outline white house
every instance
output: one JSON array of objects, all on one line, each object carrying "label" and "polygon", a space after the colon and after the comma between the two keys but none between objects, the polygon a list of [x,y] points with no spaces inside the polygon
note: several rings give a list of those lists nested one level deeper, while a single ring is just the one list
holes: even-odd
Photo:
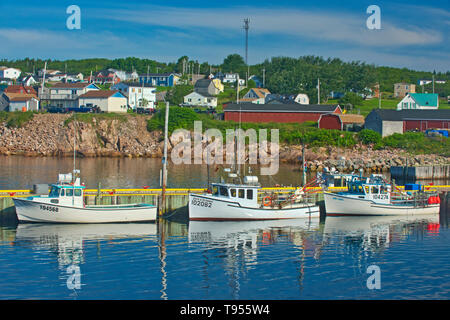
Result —
[{"label": "white house", "polygon": [[438,94],[420,93],[408,93],[397,105],[397,110],[405,110],[409,109],[424,110],[437,110],[439,106]]},{"label": "white house", "polygon": [[183,97],[185,98],[184,99],[184,103],[185,105],[194,106],[217,107],[217,97],[211,95],[201,94],[197,92],[193,92]]},{"label": "white house", "polygon": [[239,85],[241,86],[245,85],[245,79],[241,79],[239,78],[239,74],[235,73],[225,73],[224,77],[222,81],[224,83],[236,83],[237,79],[239,79]]},{"label": "white house", "polygon": [[47,75],[46,77],[46,81],[59,82],[60,82],[67,78],[68,75],[64,73],[57,73],[59,74]]},{"label": "white house", "polygon": [[24,95],[20,96],[14,96],[10,98],[9,105],[9,110],[10,112],[19,111],[38,111],[39,109],[39,100],[35,97],[27,95]]},{"label": "white house", "polygon": [[[45,71],[46,77],[50,75],[54,75],[56,74],[63,73],[59,70],[46,69]],[[44,73],[44,69],[42,69],[38,71],[38,77],[43,77]]]},{"label": "white house", "polygon": [[21,74],[21,70],[15,68],[11,68],[3,66],[1,66],[0,69],[0,78],[16,79],[19,78],[20,74]]},{"label": "white house", "polygon": [[300,93],[300,94],[297,95],[294,100],[295,102],[301,104],[305,105],[309,105],[309,99],[308,95]]},{"label": "white house", "polygon": [[156,88],[149,84],[131,83],[123,82],[119,82],[111,87],[111,90],[118,90],[125,95],[128,99],[128,105],[135,110],[137,108],[147,108],[154,109],[156,105]]},{"label": "white house", "polygon": [[37,83],[38,83],[35,78],[31,75],[28,75],[24,77],[19,81],[25,86],[32,86]]},{"label": "white house", "polygon": [[265,88],[252,88],[239,100],[244,103],[246,102],[250,102],[256,104],[264,104],[265,102],[266,96],[270,94],[269,90]]},{"label": "white house", "polygon": [[77,98],[81,95],[94,90],[96,91],[100,89],[98,86],[92,83],[57,83],[50,88],[44,88],[44,92],[40,87],[39,90],[39,97],[41,100],[46,100],[51,106],[55,106],[65,108],[74,107],[78,107],[78,103]]},{"label": "white house", "polygon": [[98,107],[102,112],[127,112],[127,100],[126,96],[117,90],[94,90],[86,92],[86,93],[78,97],[78,106],[94,107]]},{"label": "white house", "polygon": [[[429,84],[433,82],[433,80],[423,79],[422,79],[418,81],[418,84],[422,86],[423,85]],[[444,80],[435,80],[435,83],[438,84],[444,84],[447,82]]]}]

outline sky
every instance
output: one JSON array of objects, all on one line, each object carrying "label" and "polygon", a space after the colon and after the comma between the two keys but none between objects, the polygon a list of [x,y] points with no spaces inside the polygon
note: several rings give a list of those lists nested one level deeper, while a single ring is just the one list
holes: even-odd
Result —
[{"label": "sky", "polygon": [[[229,54],[237,53],[245,57],[245,32],[243,28],[243,19],[250,18],[248,61],[250,65],[278,56],[298,57],[308,55],[337,58],[347,61],[360,61],[381,66],[405,67],[414,70],[450,72],[450,0],[436,1],[403,0],[399,1],[351,0],[346,1],[262,0],[229,0],[225,1],[205,0],[182,1],[178,0],[152,1],[129,0],[125,1],[29,0],[16,1],[0,0],[0,58],[12,59],[29,58],[53,59],[122,58],[132,56],[166,62],[175,61],[184,54],[193,60],[218,64]],[[68,29],[67,24],[72,12],[66,12],[69,5],[77,5],[80,9],[80,29]],[[371,4],[380,7],[380,29],[369,29],[366,22],[373,14],[366,11]]]}]

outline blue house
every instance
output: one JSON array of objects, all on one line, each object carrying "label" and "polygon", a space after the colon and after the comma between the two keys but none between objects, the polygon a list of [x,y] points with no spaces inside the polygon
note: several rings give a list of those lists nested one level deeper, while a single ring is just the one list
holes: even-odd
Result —
[{"label": "blue house", "polygon": [[147,74],[143,74],[139,75],[139,81],[142,85],[142,83],[149,84],[152,86],[158,86],[171,87],[177,84],[178,79],[180,78],[178,74],[174,73],[164,73],[158,74],[154,73],[151,73]]}]

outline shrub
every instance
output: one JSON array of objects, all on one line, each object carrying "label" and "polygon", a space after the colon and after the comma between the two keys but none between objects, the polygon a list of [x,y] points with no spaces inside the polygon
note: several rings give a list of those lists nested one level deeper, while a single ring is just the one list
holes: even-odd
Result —
[{"label": "shrub", "polygon": [[368,129],[362,129],[358,134],[358,138],[362,143],[366,145],[371,144],[377,144],[380,142],[381,142],[382,137],[381,136],[378,132]]},{"label": "shrub", "polygon": [[[171,134],[175,130],[179,128],[189,129],[187,130],[193,129],[194,125],[194,121],[199,120],[199,115],[189,108],[177,107],[170,107],[169,114],[168,133]],[[165,107],[158,110],[156,114],[147,122],[147,131],[155,131],[157,130],[164,131],[165,121],[165,115],[166,109]]]}]

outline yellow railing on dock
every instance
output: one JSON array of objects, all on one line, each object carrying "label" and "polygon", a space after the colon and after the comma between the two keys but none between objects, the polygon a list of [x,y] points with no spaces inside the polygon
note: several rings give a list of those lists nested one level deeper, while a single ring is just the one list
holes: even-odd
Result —
[{"label": "yellow railing on dock", "polygon": [[[146,196],[150,195],[155,196],[160,194],[162,190],[161,188],[132,188],[126,189],[120,188],[112,188],[108,189],[100,189],[100,196],[124,196],[141,195]],[[167,195],[187,195],[193,192],[205,192],[206,188],[168,188],[166,191]],[[0,190],[0,197],[4,197],[8,198],[15,197],[23,197],[31,195],[33,191],[26,189],[20,190]],[[261,189],[260,193],[270,192],[285,193],[289,193],[296,189],[296,187],[266,187]],[[450,185],[435,185],[431,186],[425,186],[425,189],[431,191],[450,190]],[[85,189],[85,195],[90,197],[99,195],[98,189]],[[331,187],[327,189],[333,192],[334,191],[341,191],[346,190],[346,187]],[[315,191],[319,193],[322,192],[320,187],[308,187],[307,190]],[[401,189],[404,189],[404,186],[396,186]]]}]

